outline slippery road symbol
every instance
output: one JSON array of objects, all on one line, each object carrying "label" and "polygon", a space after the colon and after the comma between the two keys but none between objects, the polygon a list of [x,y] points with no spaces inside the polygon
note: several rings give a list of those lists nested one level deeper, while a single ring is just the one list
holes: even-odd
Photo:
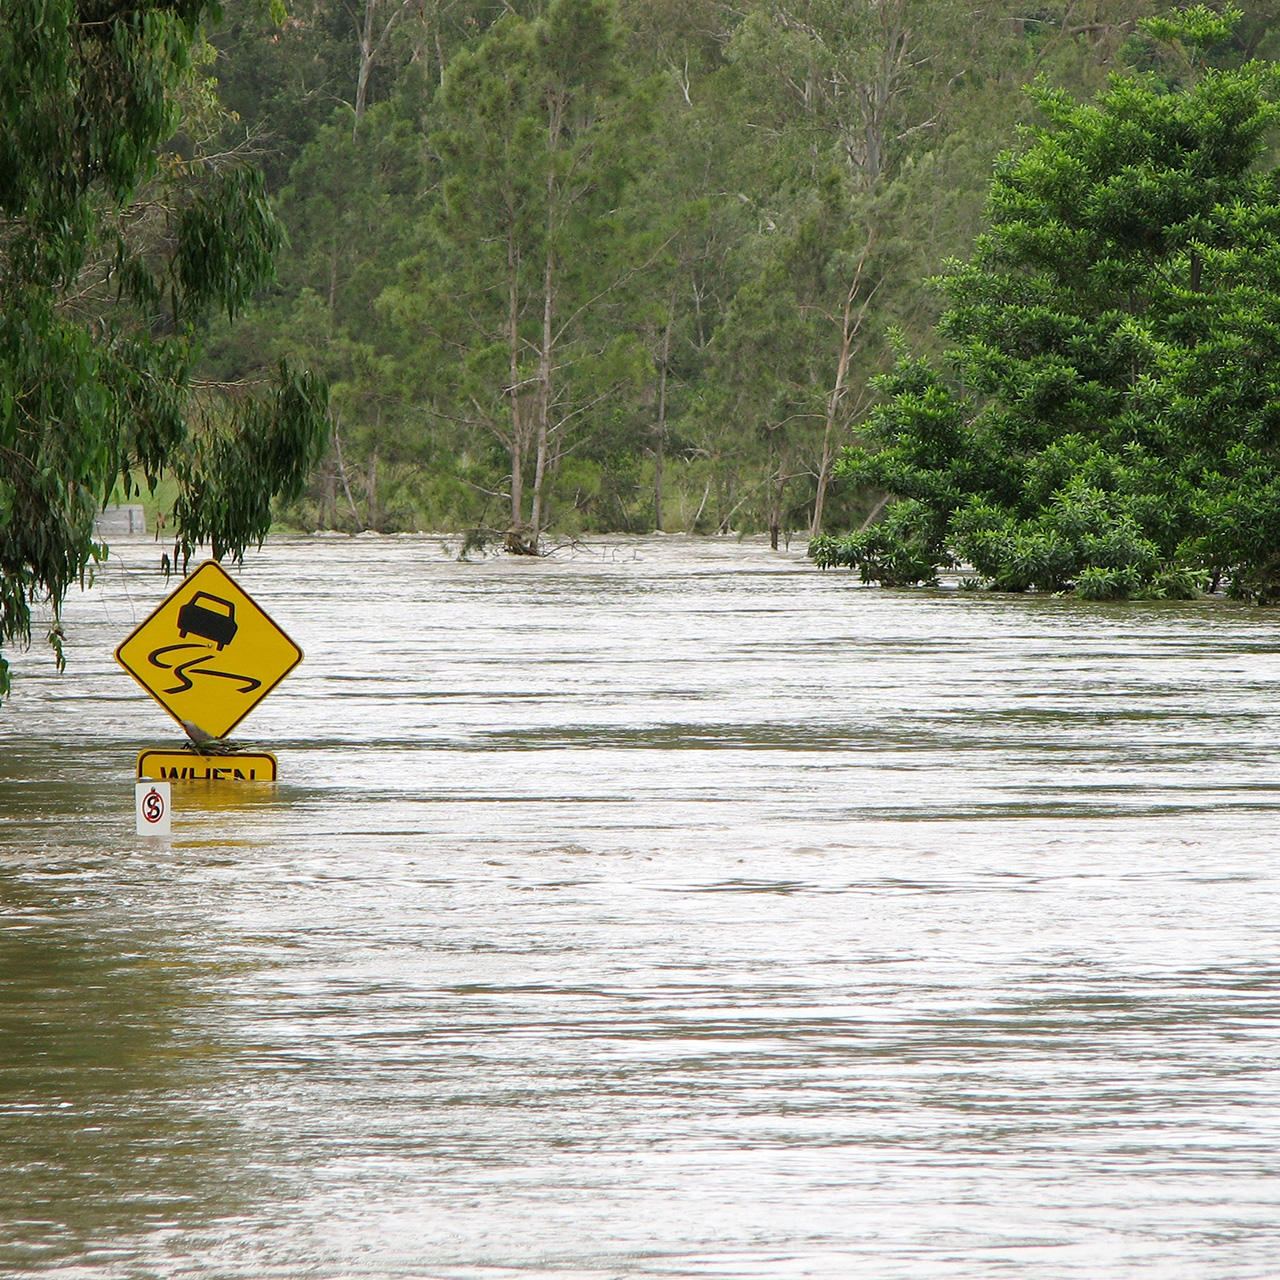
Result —
[{"label": "slippery road symbol", "polygon": [[[247,675],[200,666],[215,655],[211,646],[188,642],[163,646],[149,653],[148,660],[151,665],[164,670],[171,670],[179,683],[163,691],[169,694],[181,693],[194,687],[191,675],[231,680],[241,682],[240,694],[248,694],[261,687],[262,681]],[[180,661],[164,661],[167,655],[192,649],[199,650],[199,655]]]},{"label": "slippery road symbol", "polygon": [[[204,676],[241,682],[240,694],[248,694],[261,687],[262,681],[247,675],[201,666],[211,655],[211,645],[187,642],[162,646],[148,653],[148,662],[159,669],[172,671],[179,683],[163,692],[171,694],[184,692],[194,687],[191,676]],[[238,629],[233,602],[200,590],[178,612],[177,621],[180,637],[185,641],[189,631],[215,644],[218,653],[234,639]],[[199,650],[198,655],[181,661],[164,661],[165,656],[192,649]],[[200,604],[202,599],[221,607],[214,610]]]}]

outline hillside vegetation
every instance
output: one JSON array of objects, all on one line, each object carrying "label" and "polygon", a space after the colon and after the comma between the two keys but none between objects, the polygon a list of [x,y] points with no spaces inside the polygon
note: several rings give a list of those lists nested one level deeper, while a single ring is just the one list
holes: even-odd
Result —
[{"label": "hillside vegetation", "polygon": [[[970,261],[975,238],[988,229],[987,192],[1000,153],[1028,149],[1038,129],[1104,90],[1112,73],[1130,70],[1177,91],[1202,64],[1231,71],[1279,50],[1280,5],[1264,0],[1190,65],[1183,46],[1140,29],[1156,8],[1138,0],[1059,0],[1033,6],[1001,0],[977,8],[945,0],[619,0],[477,3],[472,0],[291,0],[287,13],[263,0],[232,0],[211,36],[225,147],[256,153],[288,240],[275,286],[233,327],[209,332],[204,363],[211,382],[249,379],[288,354],[329,377],[335,416],[330,448],[305,497],[282,512],[304,528],[491,529],[514,549],[533,549],[544,536],[588,530],[772,531],[777,539],[878,528],[901,505],[885,466],[836,465],[845,446],[886,447],[871,417],[914,374],[900,362],[936,358],[951,340],[934,326],[975,284],[957,265],[944,288],[931,283],[949,260]],[[974,548],[1001,530],[999,513],[968,522]]]}]

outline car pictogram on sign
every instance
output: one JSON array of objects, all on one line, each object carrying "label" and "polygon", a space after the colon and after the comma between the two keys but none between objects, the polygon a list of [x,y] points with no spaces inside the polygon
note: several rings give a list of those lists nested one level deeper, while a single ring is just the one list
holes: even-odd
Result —
[{"label": "car pictogram on sign", "polygon": [[[180,638],[185,639],[189,633],[193,633],[216,644],[219,651],[233,640],[238,628],[235,618],[235,603],[201,590],[179,609],[177,620]],[[208,608],[197,603],[203,599],[222,607],[225,613]]]}]

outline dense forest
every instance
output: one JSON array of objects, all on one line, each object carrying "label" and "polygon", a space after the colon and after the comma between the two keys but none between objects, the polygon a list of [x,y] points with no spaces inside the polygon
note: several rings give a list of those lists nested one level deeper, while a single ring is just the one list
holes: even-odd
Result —
[{"label": "dense forest", "polygon": [[[1081,102],[1103,89],[1111,72],[1157,57],[1138,27],[1155,9],[1141,0],[1065,0],[1033,5],[997,0],[981,7],[944,0],[593,0],[289,0],[230,0],[206,54],[223,123],[205,144],[255,158],[288,236],[275,285],[235,322],[207,333],[203,374],[211,385],[250,380],[288,354],[325,374],[332,388],[331,445],[305,496],[281,512],[299,526],[352,530],[491,529],[518,547],[584,530],[769,531],[781,539],[858,528],[882,503],[883,489],[832,474],[842,447],[857,441],[898,345],[920,356],[936,351],[943,298],[932,280],[949,258],[967,259],[985,223],[993,165],[1042,115],[1027,86],[1050,86]],[[1230,67],[1280,51],[1280,5],[1260,0],[1211,58]]]}]

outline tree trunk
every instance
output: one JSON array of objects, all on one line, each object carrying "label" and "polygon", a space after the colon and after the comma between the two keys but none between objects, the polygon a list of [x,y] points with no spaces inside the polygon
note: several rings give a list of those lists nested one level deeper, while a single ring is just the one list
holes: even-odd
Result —
[{"label": "tree trunk", "polygon": [[[810,540],[821,535],[826,492],[829,482],[833,454],[832,444],[834,415],[833,404],[829,401],[822,451],[816,488],[812,518],[809,533]],[[834,392],[831,401],[835,400]]]},{"label": "tree trunk", "polygon": [[810,539],[820,536],[827,488],[829,484],[834,453],[835,433],[855,339],[859,333],[871,300],[879,286],[879,281],[871,289],[855,312],[854,305],[862,281],[863,271],[873,242],[869,234],[860,256],[853,279],[847,291],[841,319],[841,345],[833,388],[828,398],[822,452],[809,535]]},{"label": "tree trunk", "polygon": [[545,479],[549,436],[549,420],[551,409],[551,348],[553,313],[552,293],[554,269],[554,252],[548,246],[544,278],[543,334],[539,358],[539,379],[537,423],[536,457],[530,522],[535,545],[542,531],[543,508],[543,488]]},{"label": "tree trunk", "polygon": [[697,511],[686,532],[693,533],[696,531],[697,523],[701,518],[710,494],[712,483],[712,477],[709,475],[704,488],[704,493]]},{"label": "tree trunk", "polygon": [[665,450],[667,387],[671,332],[674,320],[674,294],[670,306],[668,320],[664,331],[660,369],[657,429],[655,441],[654,518],[656,531],[663,532],[662,500],[663,496],[663,467]]},{"label": "tree trunk", "polygon": [[507,238],[509,368],[510,385],[511,433],[509,450],[511,461],[511,528],[517,529],[523,524],[523,499],[524,431],[521,412],[521,382],[519,368],[519,307],[518,264],[513,227],[509,226]]},{"label": "tree trunk", "polygon": [[770,517],[770,548],[775,551],[779,549],[779,538],[783,516],[785,487],[786,481],[787,451],[785,442],[780,446],[777,472]]},{"label": "tree trunk", "polygon": [[331,529],[336,527],[336,498],[337,476],[334,462],[329,459],[324,468],[318,525],[322,529]]},{"label": "tree trunk", "polygon": [[359,53],[356,93],[354,107],[353,138],[355,137],[366,110],[368,82],[375,55],[373,36],[373,27],[374,13],[378,0],[365,0],[363,24],[357,24],[357,34]]},{"label": "tree trunk", "polygon": [[523,471],[524,459],[521,438],[513,434],[509,446],[511,466],[511,491],[510,498],[511,514],[510,523],[512,528],[520,527],[523,523]]},{"label": "tree trunk", "polygon": [[372,58],[366,45],[362,40],[360,52],[353,131],[353,138],[357,131],[366,109],[368,79],[372,68]]},{"label": "tree trunk", "polygon": [[338,473],[355,523],[358,531],[363,531],[365,527],[359,515],[351,490],[345,466],[340,438],[336,421],[335,422],[332,435],[338,466]]},{"label": "tree trunk", "polygon": [[[530,524],[533,544],[537,548],[542,530],[543,514],[543,488],[545,479],[550,426],[554,305],[555,255],[554,244],[555,222],[555,169],[553,164],[547,171],[547,239],[544,269],[542,334],[539,353],[536,456]],[[553,139],[558,130],[558,120],[553,125]]]},{"label": "tree trunk", "polygon": [[378,449],[375,445],[371,454],[368,466],[367,481],[367,497],[368,527],[378,531],[380,527],[379,513],[377,503],[378,457]]},{"label": "tree trunk", "polygon": [[847,370],[857,326],[851,324],[853,299],[858,282],[855,278],[854,285],[847,294],[843,318],[841,346],[833,388],[828,398],[822,452],[817,481],[813,512],[809,533],[810,539],[820,536],[827,488],[829,483],[834,450],[834,432],[844,388]]},{"label": "tree trunk", "polygon": [[373,66],[381,53],[396,23],[408,8],[408,0],[403,0],[395,6],[380,32],[375,38],[375,14],[382,0],[365,0],[362,21],[357,19],[355,14],[348,10],[355,24],[359,53],[356,91],[354,107],[353,139],[356,135],[366,110],[368,83]]}]

